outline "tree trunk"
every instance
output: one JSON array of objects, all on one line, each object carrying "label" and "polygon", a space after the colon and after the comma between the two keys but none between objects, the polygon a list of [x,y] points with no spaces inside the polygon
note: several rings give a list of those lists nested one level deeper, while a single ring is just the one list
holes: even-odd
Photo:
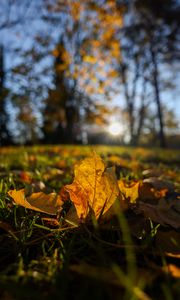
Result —
[{"label": "tree trunk", "polygon": [[139,109],[139,116],[137,128],[135,142],[136,147],[139,143],[139,142],[141,135],[144,123],[145,116],[146,110],[145,104],[146,96],[147,81],[145,77],[144,78],[143,87],[141,97],[141,105]]},{"label": "tree trunk", "polygon": [[7,124],[8,118],[7,113],[5,107],[5,102],[6,92],[7,92],[4,87],[5,74],[4,67],[4,51],[3,46],[0,46],[0,146],[2,146],[7,145],[11,143],[11,138],[7,128]]},{"label": "tree trunk", "polygon": [[[121,67],[121,73],[122,81],[124,89],[124,96],[126,100],[127,110],[129,121],[128,119],[129,124],[128,125],[129,129],[130,141],[130,145],[133,145],[134,143],[134,108],[133,101],[130,95],[128,87],[128,83],[126,73],[126,66],[122,64]],[[133,94],[135,90],[136,89],[133,89]]]},{"label": "tree trunk", "polygon": [[154,51],[152,45],[151,45],[150,49],[152,62],[153,66],[153,80],[155,96],[155,99],[157,107],[157,112],[159,123],[159,133],[160,145],[163,149],[164,148],[166,147],[166,143],[164,129],[163,113],[162,112],[160,95],[159,86],[159,78],[157,61],[155,52]]}]

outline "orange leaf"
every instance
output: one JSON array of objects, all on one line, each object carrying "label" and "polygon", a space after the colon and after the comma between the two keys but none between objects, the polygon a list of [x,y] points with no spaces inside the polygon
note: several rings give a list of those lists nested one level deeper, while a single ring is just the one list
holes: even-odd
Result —
[{"label": "orange leaf", "polygon": [[167,273],[169,273],[172,277],[176,278],[180,278],[180,268],[177,266],[173,264],[169,264],[162,269]]},{"label": "orange leaf", "polygon": [[76,165],[74,170],[75,176],[73,183],[64,187],[69,193],[71,199],[75,206],[79,218],[85,219],[90,211],[90,209],[94,212],[96,219],[97,219],[106,212],[113,204],[117,198],[119,194],[119,190],[114,170],[113,168],[106,169],[105,165],[102,159],[95,152],[94,155],[84,159],[80,163]]},{"label": "orange leaf", "polygon": [[32,177],[30,172],[22,171],[20,173],[20,177],[23,182],[27,183],[31,183],[32,181]]},{"label": "orange leaf", "polygon": [[33,193],[29,196],[25,197],[25,191],[26,190],[22,189],[18,191],[16,190],[10,190],[8,193],[13,199],[16,204],[19,205],[23,206],[28,209],[30,209],[48,214],[50,214],[55,215],[57,212],[61,207],[63,203],[60,196],[55,193],[46,194],[42,192]]}]

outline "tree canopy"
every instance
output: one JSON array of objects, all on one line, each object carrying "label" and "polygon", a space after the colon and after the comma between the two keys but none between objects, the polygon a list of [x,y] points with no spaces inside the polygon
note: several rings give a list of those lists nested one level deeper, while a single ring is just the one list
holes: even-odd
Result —
[{"label": "tree canopy", "polygon": [[[178,125],[176,121],[177,113],[173,113],[169,103],[175,101],[172,95],[177,92],[176,80],[179,75],[179,22],[180,8],[177,1],[170,0],[166,1],[141,0],[129,1],[104,0],[92,1],[59,1],[55,0],[25,1],[19,10],[19,0],[15,0],[11,2],[1,2],[0,9],[4,16],[0,24],[0,30],[2,45],[0,70],[1,84],[1,107],[0,111],[1,121],[1,144],[16,142],[21,143],[33,143],[40,141],[47,143],[82,143],[85,135],[90,139],[94,135],[101,134],[102,143],[107,139],[102,138],[111,122],[119,122],[122,128],[118,142],[136,145],[140,143],[158,141],[162,147],[166,145],[169,132],[166,118],[168,114],[177,126],[173,127],[175,135]],[[154,127],[149,125],[154,120]],[[89,142],[86,137],[84,141]]]}]

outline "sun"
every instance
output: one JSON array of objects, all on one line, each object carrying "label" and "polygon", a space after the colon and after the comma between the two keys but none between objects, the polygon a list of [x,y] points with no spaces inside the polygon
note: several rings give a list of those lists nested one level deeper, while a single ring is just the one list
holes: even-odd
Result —
[{"label": "sun", "polygon": [[110,124],[108,128],[108,131],[111,135],[116,136],[120,135],[122,132],[122,127],[118,122],[114,122]]}]

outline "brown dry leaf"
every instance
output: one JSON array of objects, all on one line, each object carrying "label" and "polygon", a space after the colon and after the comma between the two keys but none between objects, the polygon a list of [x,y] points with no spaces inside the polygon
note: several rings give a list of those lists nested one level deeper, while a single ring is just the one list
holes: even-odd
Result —
[{"label": "brown dry leaf", "polygon": [[154,189],[150,183],[142,182],[141,183],[139,191],[139,196],[140,200],[145,201],[150,200],[154,201],[152,200],[156,200],[156,198],[154,194]]},{"label": "brown dry leaf", "polygon": [[29,196],[25,197],[25,189],[20,189],[22,190],[10,190],[8,193],[13,199],[16,204],[19,205],[23,206],[26,208],[41,212],[48,214],[55,215],[62,206],[63,202],[60,196],[55,193],[46,194],[42,192],[33,193]]},{"label": "brown dry leaf", "polygon": [[156,203],[158,199],[166,197],[167,193],[168,193],[168,189],[166,188],[156,188],[150,183],[143,180],[140,185],[139,188],[139,200],[147,202],[146,201],[154,202]]},{"label": "brown dry leaf", "polygon": [[154,199],[157,203],[157,199],[159,199],[165,197],[168,191],[167,189],[159,189],[154,188],[152,184],[144,181],[138,180],[140,181],[132,181],[128,183],[124,180],[122,179],[118,181],[118,185],[123,199],[127,204],[129,203],[134,204],[138,201],[148,201],[146,200],[154,201]]},{"label": "brown dry leaf", "polygon": [[57,219],[53,218],[48,218],[44,217],[40,219],[43,221],[44,224],[45,222],[46,226],[55,228],[58,227],[59,227],[59,221]]},{"label": "brown dry leaf", "polygon": [[125,200],[126,200],[130,203],[136,203],[137,200],[139,196],[139,193],[140,181],[136,182],[127,183],[123,180],[119,180],[118,183],[119,188],[122,195],[124,199]]},{"label": "brown dry leaf", "polygon": [[163,180],[160,178],[154,177],[150,177],[148,178],[143,180],[144,183],[148,183],[152,185],[154,188],[160,190],[160,189],[164,189],[173,190],[174,189],[174,185],[173,183],[169,181]]},{"label": "brown dry leaf", "polygon": [[99,155],[95,153],[93,155],[81,161],[79,164],[75,165],[75,169],[74,171],[75,177],[73,183],[64,187],[70,193],[70,197],[76,208],[78,217],[82,219],[86,218],[91,209],[94,213],[97,220],[102,214],[106,213],[113,204],[117,198],[119,194],[119,190],[115,173],[114,168],[110,168],[106,169],[105,164]]},{"label": "brown dry leaf", "polygon": [[171,200],[169,201],[163,198],[158,201],[158,204],[154,205],[147,203],[143,202],[139,202],[138,212],[142,212],[145,216],[162,225],[169,225],[174,228],[176,229],[180,228],[180,203],[179,199]]},{"label": "brown dry leaf", "polygon": [[158,177],[162,174],[162,170],[160,171],[161,170],[151,169],[147,169],[143,171],[142,174],[143,176],[147,178],[152,177]]}]

